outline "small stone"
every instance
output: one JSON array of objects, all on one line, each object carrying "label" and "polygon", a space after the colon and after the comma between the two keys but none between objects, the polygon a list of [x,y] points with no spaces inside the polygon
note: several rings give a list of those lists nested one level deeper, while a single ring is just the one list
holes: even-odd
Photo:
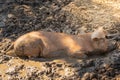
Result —
[{"label": "small stone", "polygon": [[6,71],[6,74],[11,75],[15,74],[25,66],[23,65],[19,65],[21,64],[17,65],[7,68],[9,69]]},{"label": "small stone", "polygon": [[8,18],[13,18],[15,16],[12,14],[8,14]]},{"label": "small stone", "polygon": [[51,74],[52,73],[52,69],[51,68],[47,68],[46,70],[46,74]]},{"label": "small stone", "polygon": [[6,74],[11,75],[16,74],[16,72],[15,67],[10,67],[6,72]]},{"label": "small stone", "polygon": [[70,76],[74,75],[73,70],[72,68],[65,68],[65,76]]},{"label": "small stone", "polygon": [[90,80],[98,78],[97,77],[97,75],[96,74],[92,72],[93,73],[86,72],[83,76],[81,80]]},{"label": "small stone", "polygon": [[89,80],[90,78],[90,73],[86,72],[81,79],[82,80]]}]

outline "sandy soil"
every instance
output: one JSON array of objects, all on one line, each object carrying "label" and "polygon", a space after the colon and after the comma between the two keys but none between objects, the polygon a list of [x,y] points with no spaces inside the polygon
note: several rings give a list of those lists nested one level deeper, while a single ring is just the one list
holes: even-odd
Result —
[{"label": "sandy soil", "polygon": [[[112,51],[103,55],[95,56],[91,56],[87,59],[86,60],[70,58],[54,59],[48,59],[40,58],[36,60],[24,59],[17,57],[12,57],[4,54],[4,53],[13,41],[20,36],[28,32],[33,31],[39,31],[37,30],[59,32],[70,34],[79,34],[87,32],[91,32],[93,31],[98,27],[103,27],[110,33],[119,33],[120,31],[120,1],[118,0],[1,0],[0,3],[0,80],[119,80],[120,78],[120,52],[119,48]],[[120,35],[115,35],[114,38],[119,44],[120,39]]]}]

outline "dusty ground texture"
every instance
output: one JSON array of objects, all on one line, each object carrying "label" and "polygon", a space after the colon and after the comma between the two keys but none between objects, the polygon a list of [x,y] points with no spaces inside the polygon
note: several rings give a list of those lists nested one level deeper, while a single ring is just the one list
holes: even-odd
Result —
[{"label": "dusty ground texture", "polygon": [[[119,80],[120,78],[120,50],[118,49],[114,50],[110,52],[105,55],[95,56],[90,56],[89,59],[83,60],[71,58],[53,59],[42,59],[42,58],[36,61],[36,60],[23,59],[16,57],[6,56],[8,55],[3,54],[13,41],[21,35],[34,30],[39,31],[37,30],[50,31],[61,32],[69,34],[78,34],[86,32],[91,32],[98,27],[103,27],[110,33],[119,33],[120,31],[120,1],[118,0],[1,0],[0,3],[0,80],[115,80]],[[116,35],[118,36],[114,36],[114,39],[118,41],[118,43],[120,39],[120,35]]]}]

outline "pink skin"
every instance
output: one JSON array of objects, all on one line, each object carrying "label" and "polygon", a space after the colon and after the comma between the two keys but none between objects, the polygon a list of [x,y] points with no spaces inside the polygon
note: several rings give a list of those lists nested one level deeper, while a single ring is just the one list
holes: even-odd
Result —
[{"label": "pink skin", "polygon": [[49,58],[56,57],[65,56],[69,56],[79,58],[85,58],[88,56],[84,53],[93,52],[96,50],[99,50],[104,52],[107,51],[108,46],[108,42],[106,38],[105,37],[106,34],[103,29],[99,29],[91,33],[87,33],[79,35],[70,35],[61,33],[49,32],[45,32],[41,31],[31,32],[24,35],[18,38],[14,43],[14,51],[17,56],[26,56],[30,58],[33,57],[45,57]]}]

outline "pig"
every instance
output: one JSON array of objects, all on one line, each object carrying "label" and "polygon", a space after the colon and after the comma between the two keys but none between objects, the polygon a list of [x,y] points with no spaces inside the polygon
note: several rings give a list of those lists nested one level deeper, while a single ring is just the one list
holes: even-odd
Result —
[{"label": "pig", "polygon": [[13,50],[9,50],[7,53],[8,55],[12,55],[16,56],[32,58],[41,57],[46,58],[63,57],[67,56],[70,57],[79,58],[83,58],[83,59],[88,57],[88,55],[90,55],[106,53],[108,49],[109,42],[106,38],[107,33],[104,29],[100,27],[101,28],[96,29],[94,32],[81,34],[77,35],[71,35],[63,33],[49,32],[39,31],[35,31],[27,33],[21,36],[13,43],[11,49]]}]

